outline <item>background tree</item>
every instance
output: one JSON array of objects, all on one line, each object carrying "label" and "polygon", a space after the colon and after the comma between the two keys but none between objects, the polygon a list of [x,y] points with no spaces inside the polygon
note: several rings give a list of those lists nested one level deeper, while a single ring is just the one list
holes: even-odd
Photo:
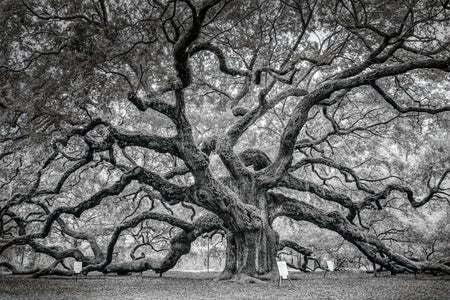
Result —
[{"label": "background tree", "polygon": [[[161,273],[173,267],[181,256],[189,252],[192,241],[205,234],[227,234],[226,265],[221,277],[248,280],[276,278],[276,254],[280,245],[302,246],[281,241],[273,226],[274,219],[284,216],[294,221],[305,221],[335,232],[357,248],[373,262],[395,272],[406,271],[450,272],[450,268],[433,260],[415,261],[385,243],[366,223],[373,216],[408,206],[425,209],[448,202],[449,176],[448,136],[449,114],[449,10],[441,1],[239,1],[224,0],[76,1],[66,4],[49,0],[2,1],[0,21],[3,29],[0,51],[1,92],[1,224],[0,255],[24,244],[55,259],[51,267],[37,271],[36,275],[74,273],[55,266],[72,257],[84,263],[83,273],[94,271],[126,273],[151,269]],[[146,224],[149,219],[170,224],[169,246],[162,259],[151,255],[125,262],[114,258],[117,249],[150,230]]]}]

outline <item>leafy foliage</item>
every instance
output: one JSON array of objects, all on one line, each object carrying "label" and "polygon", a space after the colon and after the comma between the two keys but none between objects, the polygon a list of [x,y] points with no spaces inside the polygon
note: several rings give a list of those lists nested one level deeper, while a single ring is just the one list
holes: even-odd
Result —
[{"label": "leafy foliage", "polygon": [[[227,241],[223,278],[252,280],[276,278],[275,259],[282,238],[308,245],[327,245],[322,252],[359,251],[372,262],[395,272],[415,272],[450,273],[447,261],[449,183],[450,171],[448,146],[450,99],[449,10],[441,1],[321,1],[235,1],[229,0],[75,1],[68,3],[41,0],[7,1],[1,1],[0,26],[4,29],[0,47],[0,255],[8,258],[24,249],[47,255],[46,266],[26,271],[15,269],[19,273],[74,275],[67,263],[75,259],[84,262],[83,274],[95,271],[124,274],[152,269],[160,274],[174,267],[179,259],[191,251],[192,242],[205,235]],[[310,232],[304,221],[335,233]],[[296,248],[305,255],[311,251],[297,244]]]}]

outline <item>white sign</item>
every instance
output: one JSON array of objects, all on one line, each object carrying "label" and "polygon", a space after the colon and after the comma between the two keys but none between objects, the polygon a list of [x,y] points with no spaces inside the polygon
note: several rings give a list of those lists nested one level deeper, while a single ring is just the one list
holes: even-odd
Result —
[{"label": "white sign", "polygon": [[75,273],[77,274],[81,273],[82,269],[82,262],[75,261],[74,264],[74,268],[73,268]]},{"label": "white sign", "polygon": [[312,269],[310,270],[315,270],[315,261],[310,259],[307,261],[307,268]]},{"label": "white sign", "polygon": [[277,265],[280,277],[283,279],[288,279],[288,271],[287,266],[285,261],[277,261]]},{"label": "white sign", "polygon": [[334,262],[332,261],[326,261],[327,267],[329,271],[333,272],[335,269]]}]

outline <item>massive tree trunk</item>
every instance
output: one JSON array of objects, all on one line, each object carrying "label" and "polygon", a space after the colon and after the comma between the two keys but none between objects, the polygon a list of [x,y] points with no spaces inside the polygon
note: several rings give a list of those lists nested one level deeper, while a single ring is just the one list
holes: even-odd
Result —
[{"label": "massive tree trunk", "polygon": [[255,229],[241,228],[234,226],[231,227],[227,234],[226,266],[219,279],[233,279],[246,281],[265,280],[277,279],[278,275],[276,264],[276,257],[278,249],[279,239],[278,233],[272,228],[269,213],[268,202],[264,191],[259,188],[253,176],[244,176],[236,180],[232,180],[228,183],[238,196],[243,203],[255,207],[261,221]]},{"label": "massive tree trunk", "polygon": [[251,280],[251,278],[263,279],[264,280],[276,279],[278,275],[276,265],[276,257],[279,239],[278,234],[272,229],[270,225],[266,224],[260,230],[239,232],[233,233],[229,232],[227,238],[226,261],[226,265],[224,270],[220,277],[222,279],[228,279],[235,278],[239,280]]}]

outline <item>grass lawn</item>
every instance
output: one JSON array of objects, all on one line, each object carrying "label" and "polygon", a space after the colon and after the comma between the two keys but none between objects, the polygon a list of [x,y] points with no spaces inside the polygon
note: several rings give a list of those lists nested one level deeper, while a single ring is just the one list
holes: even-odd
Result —
[{"label": "grass lawn", "polygon": [[92,275],[85,277],[80,277],[76,283],[75,278],[53,277],[34,279],[20,276],[0,275],[0,300],[19,299],[72,299],[76,300],[87,299],[184,299],[292,299],[419,299],[450,299],[450,276],[438,276],[418,275],[416,280],[413,275],[386,276],[374,278],[371,274],[359,273],[342,273],[328,274],[326,278],[322,277],[324,273],[304,274],[296,273],[291,275],[294,286],[290,285],[288,281],[283,281],[282,286],[278,287],[274,284],[261,284],[222,282],[212,281],[218,273],[188,273],[175,271],[166,273],[162,279],[151,273],[145,273],[142,277],[138,275],[128,276],[114,276]]}]

